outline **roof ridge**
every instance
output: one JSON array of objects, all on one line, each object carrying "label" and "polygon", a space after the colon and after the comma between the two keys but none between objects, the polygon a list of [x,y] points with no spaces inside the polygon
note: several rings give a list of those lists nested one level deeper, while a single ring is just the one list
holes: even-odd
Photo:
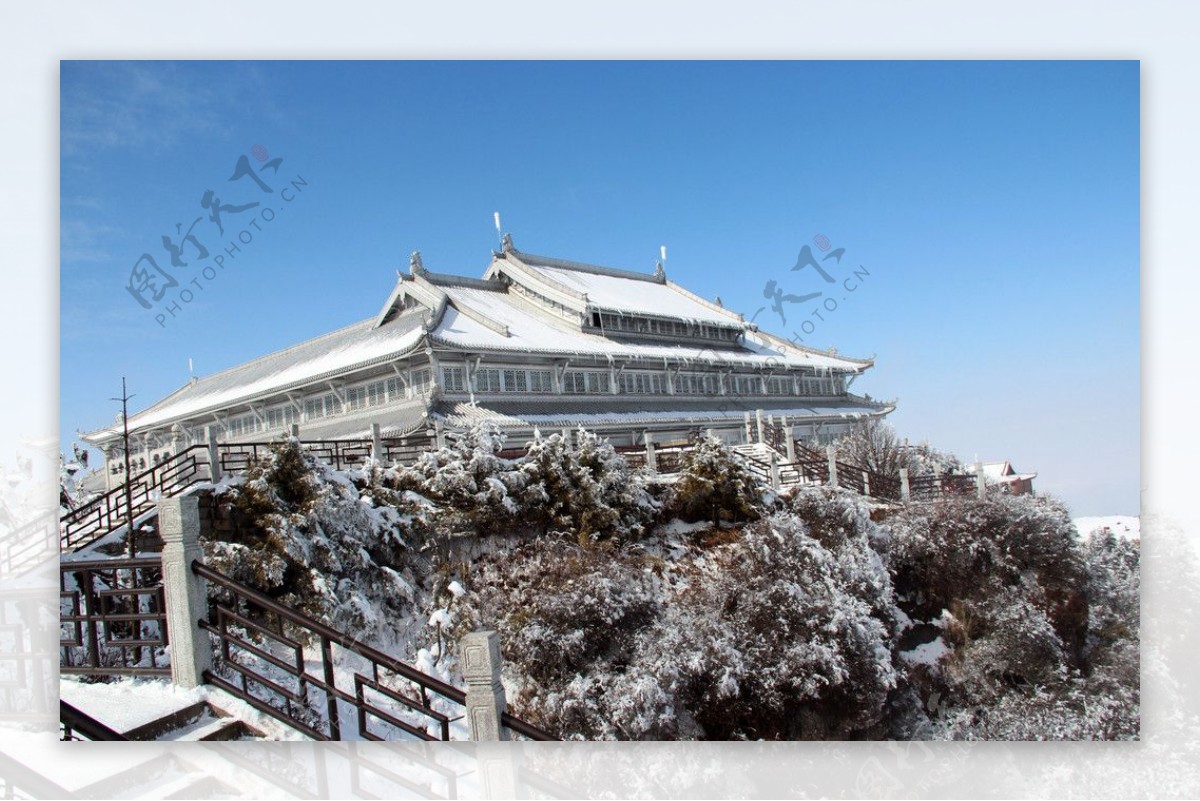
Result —
[{"label": "roof ridge", "polygon": [[437,286],[454,286],[498,292],[503,292],[506,288],[503,282],[495,279],[480,278],[444,273],[435,273],[426,271],[421,276],[431,283]]},{"label": "roof ridge", "polygon": [[645,281],[658,284],[663,283],[652,273],[642,273],[630,270],[567,260],[527,253],[518,250],[514,248],[510,252],[529,267],[538,264],[543,266],[622,278]]}]

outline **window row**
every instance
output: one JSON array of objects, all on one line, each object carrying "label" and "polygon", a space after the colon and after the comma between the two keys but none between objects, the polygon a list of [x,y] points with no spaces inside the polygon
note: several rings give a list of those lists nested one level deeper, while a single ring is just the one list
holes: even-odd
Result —
[{"label": "window row", "polygon": [[729,341],[736,341],[739,334],[738,329],[681,321],[606,313],[593,314],[593,324],[607,331],[615,331],[686,337],[696,337]]},{"label": "window row", "polygon": [[[829,396],[841,391],[841,379],[809,377],[741,375],[731,375],[725,385],[725,394],[751,396],[772,395]],[[555,388],[551,369],[477,368],[471,378],[471,390],[476,393],[554,393]],[[568,370],[563,373],[561,392],[565,394],[610,394],[614,389],[609,371]],[[668,378],[664,373],[640,371],[622,371],[617,381],[616,391],[623,394],[668,394]],[[721,377],[713,373],[681,373],[674,377],[674,393],[682,395],[717,395],[722,393]],[[443,389],[448,392],[466,392],[464,367],[447,366],[442,368]]]}]

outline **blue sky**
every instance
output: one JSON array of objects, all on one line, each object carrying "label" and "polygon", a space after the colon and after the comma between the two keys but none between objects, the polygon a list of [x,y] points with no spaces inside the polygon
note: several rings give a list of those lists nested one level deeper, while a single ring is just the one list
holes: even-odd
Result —
[{"label": "blue sky", "polygon": [[[706,297],[717,296],[774,332],[854,356],[877,356],[877,364],[853,389],[900,402],[890,421],[903,436],[951,450],[966,460],[1010,458],[1019,469],[1039,471],[1038,489],[1062,497],[1077,514],[1137,514],[1139,493],[1139,68],[1137,62],[63,62],[61,66],[61,431],[63,440],[112,420],[123,374],[140,409],[186,382],[190,357],[198,374],[207,374],[375,314],[415,249],[431,270],[480,276],[496,243],[491,214],[498,210],[518,249],[648,271],[666,244],[668,276]],[[172,269],[160,238],[200,216],[206,189],[233,206],[267,197],[247,178],[228,182],[240,156],[256,167],[255,144],[283,162],[262,178],[278,190],[300,176],[304,184],[211,281],[189,266]],[[791,271],[801,248],[819,234],[847,252],[833,273],[840,280],[861,267],[869,272],[818,321],[810,304],[785,304],[786,326],[763,296],[768,281],[797,296],[824,289],[812,270]],[[125,289],[132,266],[145,251],[181,282],[169,299],[195,276],[194,299],[162,327]],[[225,236],[205,218],[193,231],[214,254],[234,241],[254,212],[224,214]]]}]

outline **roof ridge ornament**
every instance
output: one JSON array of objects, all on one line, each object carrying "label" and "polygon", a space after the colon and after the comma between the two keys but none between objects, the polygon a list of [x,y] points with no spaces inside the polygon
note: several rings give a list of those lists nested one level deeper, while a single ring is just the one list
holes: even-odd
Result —
[{"label": "roof ridge ornament", "polygon": [[513,242],[511,233],[504,233],[501,238],[502,252],[514,252],[516,249]]},{"label": "roof ridge ornament", "polygon": [[413,251],[410,257],[410,263],[409,267],[411,276],[425,276],[428,272],[424,267],[420,251]]},{"label": "roof ridge ornament", "polygon": [[661,261],[657,261],[654,274],[654,278],[658,283],[666,283],[666,275],[665,270]]}]

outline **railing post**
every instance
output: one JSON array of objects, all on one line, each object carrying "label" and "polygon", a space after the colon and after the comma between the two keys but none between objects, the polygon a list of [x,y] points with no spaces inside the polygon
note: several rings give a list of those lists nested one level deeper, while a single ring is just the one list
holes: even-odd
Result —
[{"label": "railing post", "polygon": [[828,445],[827,450],[828,468],[829,476],[828,485],[835,488],[838,487],[837,465],[835,450],[833,445]]},{"label": "railing post", "polygon": [[435,447],[440,450],[445,447],[445,434],[443,425],[441,420],[434,420],[434,427]]},{"label": "railing post", "polygon": [[778,454],[773,451],[771,455],[770,472],[771,488],[778,490],[780,486],[780,482],[779,459]]},{"label": "railing post", "polygon": [[377,463],[382,463],[383,459],[383,451],[381,437],[380,424],[376,423],[371,423],[372,446],[371,457]]},{"label": "railing post", "polygon": [[794,463],[796,461],[795,442],[787,417],[783,416],[781,420],[783,434],[785,438],[786,455],[788,462]]},{"label": "railing post", "polygon": [[761,409],[757,409],[755,415],[757,434],[757,440],[760,444],[765,441],[764,430],[764,423],[763,412]]},{"label": "railing post", "polygon": [[653,436],[651,432],[647,431],[644,436],[646,448],[646,467],[653,472],[657,472],[657,467],[655,447],[653,440]]},{"label": "railing post", "polygon": [[901,501],[906,504],[910,502],[911,498],[911,493],[910,489],[908,472],[906,468],[900,468],[899,472],[900,478],[900,485]]},{"label": "railing post", "polygon": [[986,480],[982,468],[981,462],[975,462],[976,483],[977,497],[981,499],[986,498]]},{"label": "railing post", "polygon": [[208,426],[206,435],[208,455],[210,468],[211,480],[214,484],[220,481],[223,475],[220,461],[218,441],[218,428],[215,426]]},{"label": "railing post", "polygon": [[199,622],[207,612],[205,581],[191,570],[191,563],[204,557],[199,541],[200,525],[198,500],[195,494],[161,499],[158,504],[159,533],[164,543],[161,558],[168,633],[170,645],[172,681],[187,690],[203,683],[203,673],[212,667],[212,649],[208,634],[200,628]]},{"label": "railing post", "polygon": [[500,676],[501,664],[498,634],[494,631],[478,631],[467,634],[461,641],[460,650],[463,676],[467,685],[466,696],[466,716],[468,721],[469,733],[471,741],[497,741],[509,739],[507,728],[502,725],[501,718],[506,709],[506,699]]}]

